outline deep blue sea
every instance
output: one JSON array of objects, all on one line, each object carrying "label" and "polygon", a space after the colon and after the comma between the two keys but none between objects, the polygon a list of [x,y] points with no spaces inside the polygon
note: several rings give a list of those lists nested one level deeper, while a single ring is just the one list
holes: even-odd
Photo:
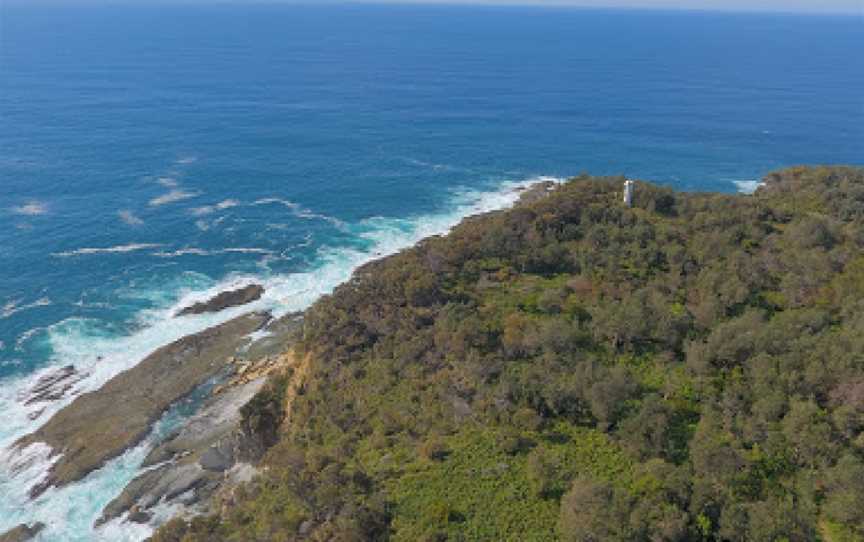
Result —
[{"label": "deep blue sea", "polygon": [[[784,166],[823,163],[864,164],[864,26],[860,17],[847,17],[525,8],[252,5],[130,7],[35,7],[0,5],[0,413],[0,449],[36,427],[70,399],[54,404],[34,422],[17,394],[50,368],[71,363],[91,373],[77,391],[93,389],[164,343],[224,320],[248,308],[197,318],[170,319],[174,308],[240,283],[263,282],[268,294],[253,306],[282,312],[301,309],[345,279],[357,265],[446,230],[466,215],[509,205],[515,188],[542,177],[562,178],[580,173],[623,174],[687,190],[750,191],[765,173]],[[30,467],[13,477],[9,467],[23,458],[0,457],[0,532],[25,520],[49,523],[43,540],[141,540],[150,528],[114,523],[99,531],[90,530],[97,513],[137,471],[144,444],[79,483],[28,502],[23,492],[46,468],[34,450]]]}]

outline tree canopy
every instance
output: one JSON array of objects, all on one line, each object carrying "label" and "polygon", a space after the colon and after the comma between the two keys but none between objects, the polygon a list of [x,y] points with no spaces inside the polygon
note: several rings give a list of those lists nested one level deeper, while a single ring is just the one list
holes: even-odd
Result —
[{"label": "tree canopy", "polygon": [[268,469],[217,515],[169,523],[153,538],[158,541],[355,540],[775,541],[852,541],[864,538],[864,171],[857,168],[800,167],[769,174],[754,196],[679,192],[640,181],[630,209],[620,204],[623,179],[580,176],[539,198],[527,198],[512,209],[467,219],[450,233],[359,269],[353,279],[306,311],[301,351],[312,354],[311,372],[264,463]]}]

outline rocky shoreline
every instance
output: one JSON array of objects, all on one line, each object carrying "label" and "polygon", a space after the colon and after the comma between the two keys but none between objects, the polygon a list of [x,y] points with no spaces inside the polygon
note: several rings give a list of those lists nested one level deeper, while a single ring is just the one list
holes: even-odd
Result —
[{"label": "rocky shoreline", "polygon": [[[211,506],[218,506],[217,493],[230,496],[232,486],[252,480],[257,471],[255,466],[266,449],[268,436],[243,418],[243,407],[266,387],[271,374],[292,365],[290,346],[302,326],[302,313],[293,313],[274,320],[269,313],[251,312],[159,348],[131,369],[117,375],[98,390],[80,395],[33,433],[20,439],[14,446],[21,449],[35,443],[48,444],[57,458],[45,479],[30,490],[33,499],[52,486],[60,487],[77,481],[143,440],[164,412],[207,382],[217,381],[197,412],[150,450],[141,467],[142,471],[104,508],[94,527],[118,518],[139,523],[150,523],[155,505],[170,505],[187,514],[206,512]],[[73,384],[85,376],[69,365],[46,375],[19,399],[30,402],[49,401],[66,393]],[[20,525],[0,535],[1,542],[34,539],[45,526],[41,523]],[[250,334],[263,330],[262,336],[252,341]]]},{"label": "rocky shoreline", "polygon": [[[310,358],[296,359],[290,346],[300,334],[304,315],[296,312],[274,320],[269,313],[250,312],[157,349],[134,367],[117,375],[96,391],[80,395],[35,432],[19,439],[13,446],[19,450],[36,443],[48,444],[55,460],[46,477],[29,491],[34,499],[50,488],[74,483],[144,440],[163,413],[209,381],[218,380],[197,413],[150,450],[142,465],[142,470],[103,510],[94,527],[119,518],[125,521],[156,524],[154,509],[159,505],[171,505],[182,516],[216,511],[223,503],[232,501],[233,489],[253,478],[274,428],[255,426],[243,417],[243,407],[253,401],[270,383],[272,374],[292,375],[285,388],[285,416],[290,415],[291,398],[300,391]],[[32,403],[61,399],[79,381],[88,375],[69,365],[41,378],[21,400]],[[259,300],[265,291],[255,284],[223,292],[206,301],[194,304],[177,311],[176,317],[216,312]],[[541,182],[520,190],[518,206],[546,196],[556,185],[551,182]],[[23,524],[0,536],[0,542],[32,539],[44,526],[41,522],[29,526]],[[252,333],[264,331],[252,341]]]},{"label": "rocky shoreline", "polygon": [[254,464],[263,455],[263,448],[254,435],[244,431],[241,425],[241,407],[254,397],[265,384],[266,376],[263,376],[212,397],[199,412],[188,420],[182,428],[151,450],[141,467],[146,469],[128,484],[121,494],[106,506],[96,526],[129,512],[128,520],[143,523],[150,522],[151,510],[161,502],[171,503],[177,502],[186,507],[193,507],[205,501],[227,480],[250,478],[255,472]]},{"label": "rocky shoreline", "polygon": [[80,395],[35,432],[20,439],[15,445],[19,449],[38,443],[47,444],[57,458],[44,480],[30,489],[31,498],[35,498],[52,486],[60,487],[77,481],[140,442],[150,431],[154,423],[170,406],[188,395],[203,382],[220,374],[237,351],[249,342],[247,335],[262,328],[271,318],[268,313],[250,313],[161,347],[134,367],[117,375],[98,390]]},{"label": "rocky shoreline", "polygon": [[250,284],[248,286],[234,290],[222,292],[205,302],[199,302],[179,310],[176,314],[177,317],[218,312],[225,309],[250,303],[259,299],[264,294],[265,290],[262,286],[255,284]]}]

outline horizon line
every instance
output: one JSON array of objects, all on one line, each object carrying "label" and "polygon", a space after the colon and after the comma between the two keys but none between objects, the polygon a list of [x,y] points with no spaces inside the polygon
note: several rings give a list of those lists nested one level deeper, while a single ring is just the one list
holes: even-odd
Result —
[{"label": "horizon line", "polygon": [[689,6],[657,5],[650,6],[629,4],[624,0],[620,4],[604,6],[579,3],[561,3],[554,0],[475,0],[468,2],[456,0],[259,0],[133,0],[120,2],[109,0],[2,0],[0,6],[53,7],[163,7],[167,6],[188,7],[224,6],[228,5],[253,7],[257,6],[290,5],[307,7],[330,6],[376,6],[401,7],[424,6],[444,6],[458,8],[505,8],[569,10],[671,12],[742,14],[836,16],[864,17],[864,1],[858,10],[835,9],[821,10],[808,9],[759,7],[761,8],[713,6],[693,7]]}]

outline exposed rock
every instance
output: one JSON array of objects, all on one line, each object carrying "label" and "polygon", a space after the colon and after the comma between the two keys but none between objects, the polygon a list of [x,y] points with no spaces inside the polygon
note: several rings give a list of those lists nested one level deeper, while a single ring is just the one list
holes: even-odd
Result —
[{"label": "exposed rock", "polygon": [[222,292],[205,302],[200,302],[184,308],[177,312],[176,316],[194,315],[206,313],[218,312],[227,308],[243,305],[259,299],[266,290],[261,286],[256,284],[252,284],[236,290]]},{"label": "exposed rock", "polygon": [[298,532],[302,537],[309,534],[314,526],[314,522],[310,520],[304,520],[300,525]]},{"label": "exposed rock", "polygon": [[[152,469],[142,473],[126,486],[119,496],[106,506],[97,524],[119,517],[128,511],[127,521],[151,512],[156,503],[182,504],[185,515],[217,510],[235,501],[237,487],[252,480],[258,472],[253,465],[259,461],[278,429],[264,424],[245,424],[240,410],[262,389],[271,373],[291,367],[298,377],[303,373],[288,345],[296,339],[302,324],[302,314],[292,314],[266,324],[268,334],[241,350],[237,355],[225,358],[234,374],[230,379],[216,386],[211,396],[196,414],[154,448],[144,460],[143,466]],[[295,393],[296,384],[288,390]]]},{"label": "exposed rock", "polygon": [[258,473],[257,469],[249,463],[238,463],[225,472],[223,482],[211,499],[210,508],[210,512],[215,512],[220,511],[224,513],[229,509],[236,505],[238,498],[237,490],[244,484],[251,482]]},{"label": "exposed rock", "polygon": [[557,185],[551,181],[544,181],[535,183],[528,187],[520,191],[520,196],[517,205],[523,205],[530,204],[546,197],[552,192],[554,191]]},{"label": "exposed rock", "polygon": [[238,463],[226,472],[225,477],[227,481],[233,484],[241,484],[251,482],[254,477],[258,472],[255,467],[248,463]]},{"label": "exposed rock", "polygon": [[89,375],[89,373],[77,371],[74,365],[67,365],[40,377],[32,388],[21,394],[18,399],[26,405],[29,405],[40,402],[44,402],[57,400],[61,398],[78,382]]},{"label": "exposed rock", "polygon": [[460,397],[453,397],[452,404],[454,413],[457,420],[462,421],[472,416],[473,410],[468,402]]},{"label": "exposed rock", "polygon": [[220,446],[215,445],[206,449],[199,459],[199,464],[204,470],[215,472],[223,472],[232,466],[233,462],[233,458],[230,453],[230,449],[226,450]]},{"label": "exposed rock", "polygon": [[241,419],[240,408],[250,400],[263,386],[266,380],[260,379],[243,386],[229,387],[221,394],[211,399],[177,431],[168,437],[148,454],[143,463],[144,467],[152,466],[192,451],[205,449],[233,431],[238,425]]},{"label": "exposed rock", "polygon": [[30,489],[34,498],[52,486],[62,486],[80,479],[139,442],[147,435],[153,424],[173,403],[189,394],[200,384],[224,370],[230,357],[248,342],[247,335],[261,328],[270,318],[268,314],[250,313],[174,342],[155,351],[136,366],[115,376],[97,391],[83,394],[57,413],[36,432],[19,440],[15,445],[20,448],[36,442],[43,442],[50,446],[55,454],[62,454],[52,466],[45,481]]},{"label": "exposed rock", "polygon": [[41,522],[37,522],[32,525],[21,524],[6,532],[0,535],[0,542],[25,542],[33,539],[44,529],[45,525]]},{"label": "exposed rock", "polygon": [[235,367],[233,376],[228,382],[214,387],[212,394],[217,395],[234,386],[241,386],[287,368],[293,368],[295,361],[290,351],[290,345],[297,340],[302,329],[302,313],[296,313],[287,315],[270,323],[266,328],[268,334],[252,343],[244,353],[244,358],[237,357],[233,360]]},{"label": "exposed rock", "polygon": [[145,512],[160,502],[163,498],[170,501],[182,495],[187,496],[183,504],[194,504],[197,500],[197,490],[208,485],[215,485],[219,481],[204,471],[194,463],[185,462],[178,465],[166,464],[143,473],[130,482],[119,496],[110,502],[103,510],[102,516],[96,521],[97,526],[119,516],[136,506],[136,513]]},{"label": "exposed rock", "polygon": [[265,327],[267,334],[250,344],[243,356],[235,361],[239,364],[248,360],[254,362],[266,357],[276,357],[286,350],[290,345],[296,341],[302,331],[303,313],[299,312],[288,314],[273,320]]},{"label": "exposed rock", "polygon": [[142,524],[148,523],[152,518],[152,514],[142,511],[138,510],[134,510],[129,513],[127,518],[130,522]]},{"label": "exposed rock", "polygon": [[238,461],[257,461],[264,451],[256,436],[245,433],[241,425],[242,418],[240,410],[266,383],[263,378],[242,386],[231,387],[218,396],[213,397],[180,429],[151,451],[145,459],[144,467],[159,465],[139,475],[126,486],[120,495],[105,507],[97,525],[111,520],[130,510],[128,518],[132,522],[132,512],[144,513],[160,502],[179,501],[187,507],[204,502],[223,484],[232,477],[250,476],[248,471],[232,469]]}]

